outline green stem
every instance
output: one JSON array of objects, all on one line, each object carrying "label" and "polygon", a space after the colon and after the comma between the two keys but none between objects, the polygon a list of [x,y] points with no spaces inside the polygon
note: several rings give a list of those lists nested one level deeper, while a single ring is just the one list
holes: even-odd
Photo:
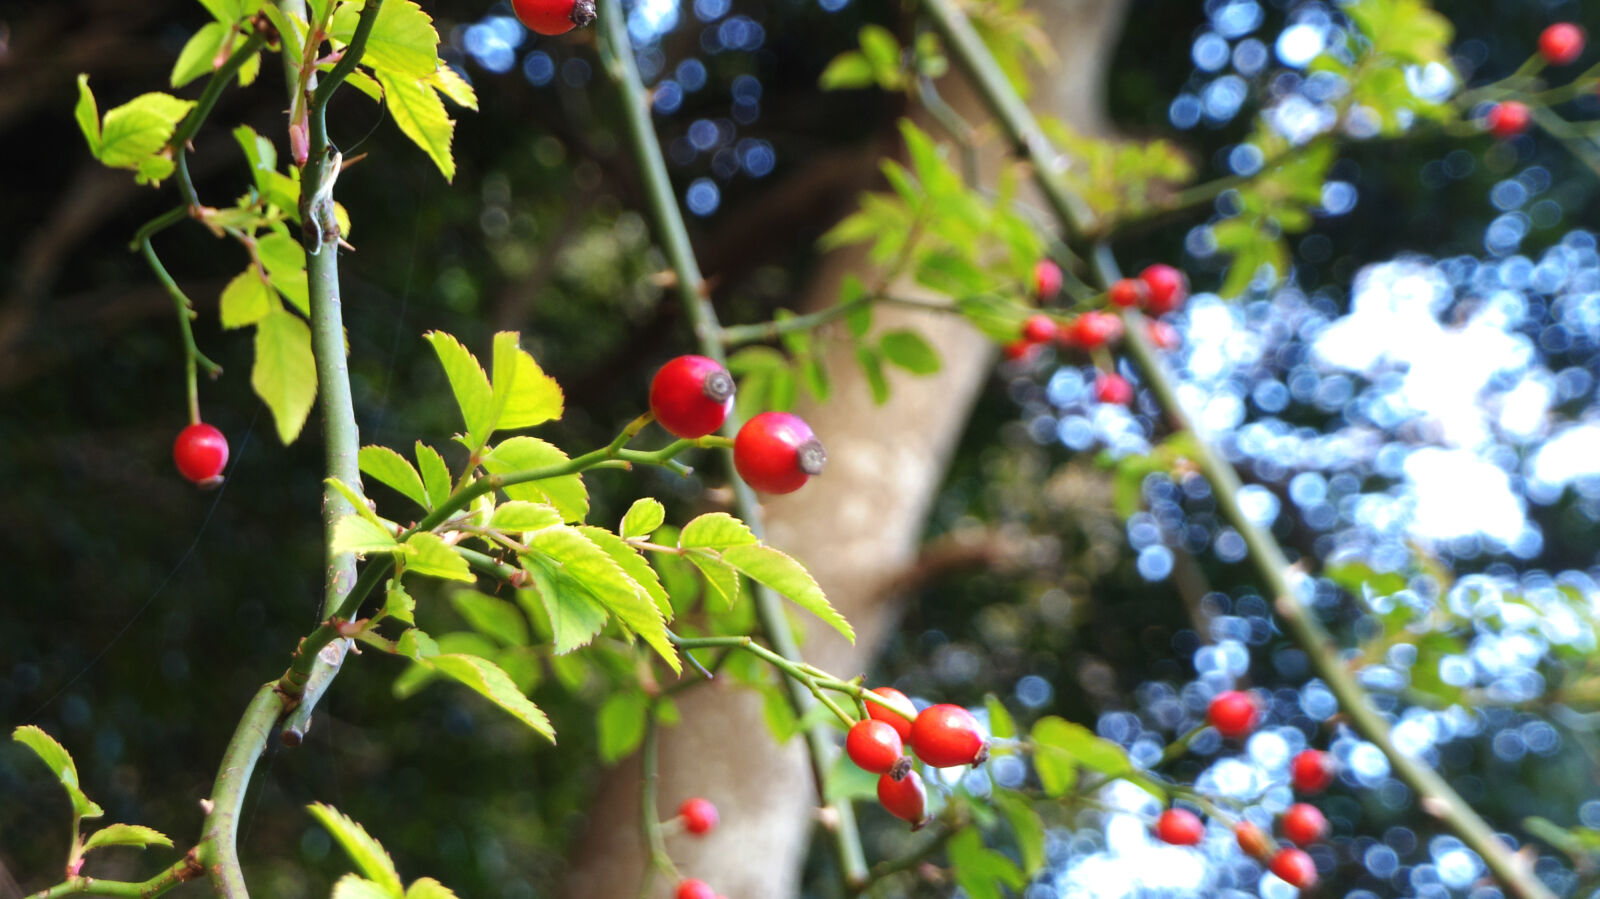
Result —
[{"label": "green stem", "polygon": [[656,705],[652,701],[647,712],[647,726],[641,753],[641,763],[644,777],[641,798],[641,827],[649,855],[649,860],[643,872],[639,894],[642,899],[648,899],[656,870],[676,875],[676,868],[667,849],[661,826],[658,804],[659,760],[659,725]]},{"label": "green stem", "polygon": [[277,691],[274,682],[260,687],[240,720],[224,754],[211,795],[196,856],[203,869],[208,872],[214,889],[224,899],[247,899],[248,891],[239,861],[236,842],[240,812],[253,769],[265,748],[271,729],[285,707],[285,698]]},{"label": "green stem", "polygon": [[[725,361],[721,327],[696,261],[650,116],[649,94],[643,86],[636,68],[620,0],[600,0],[600,60],[620,96],[625,130],[643,181],[655,231],[676,274],[677,288],[702,354],[721,362]],[[853,811],[849,801],[829,802],[830,835],[845,885],[860,883],[868,873]],[[778,655],[786,659],[800,659],[799,647],[784,615],[780,598],[769,589],[757,584],[751,595],[758,623]],[[820,796],[837,749],[826,726],[818,725],[808,728],[805,734],[816,792]],[[763,532],[761,509],[752,489],[737,476],[729,478],[734,491],[735,511],[758,538]],[[813,700],[807,689],[793,679],[788,681],[789,698],[802,721]],[[724,423],[723,434],[733,438],[741,423],[735,413]]]},{"label": "green stem", "polygon": [[199,349],[194,339],[191,322],[195,315],[193,305],[160,261],[149,240],[145,238],[140,241],[139,247],[147,262],[174,302],[185,354],[185,370],[187,405],[191,424],[200,422],[197,382],[197,365],[204,367],[208,375],[215,377],[221,374],[221,367],[204,355]]},{"label": "green stem", "polygon": [[[1553,899],[1553,894],[1539,881],[1528,864],[1513,853],[1486,823],[1434,770],[1394,747],[1387,722],[1373,707],[1352,673],[1341,664],[1339,649],[1299,597],[1288,562],[1274,538],[1242,512],[1237,496],[1242,484],[1232,466],[1196,434],[1192,442],[1196,463],[1210,482],[1221,514],[1244,538],[1254,568],[1272,597],[1292,639],[1305,650],[1319,676],[1326,682],[1357,732],[1384,752],[1395,772],[1418,796],[1420,805],[1473,849],[1511,894],[1527,899]],[[952,0],[921,0],[959,64],[973,82],[1019,152],[1037,159],[1055,159],[1055,154],[988,51]],[[1124,345],[1174,427],[1194,431],[1178,399],[1175,383],[1146,335],[1142,315],[1131,310],[1124,313],[1127,324]],[[1092,218],[1075,196],[1056,197],[1059,181],[1035,165],[1034,175],[1070,237],[1081,242],[1092,229]],[[1091,261],[1104,286],[1120,277],[1109,247],[1102,243],[1092,246]],[[1519,69],[1519,77],[1533,74]]]},{"label": "green stem", "polygon": [[129,899],[150,899],[163,894],[179,884],[199,876],[204,872],[195,857],[195,853],[191,851],[160,874],[142,882],[111,881],[82,875],[73,877],[52,887],[29,895],[26,899],[58,899],[62,897],[79,896],[125,897]]}]

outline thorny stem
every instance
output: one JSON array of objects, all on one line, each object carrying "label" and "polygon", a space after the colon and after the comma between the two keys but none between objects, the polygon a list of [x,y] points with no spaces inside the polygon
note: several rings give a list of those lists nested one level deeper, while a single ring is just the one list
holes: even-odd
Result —
[{"label": "thorny stem", "polygon": [[199,877],[202,870],[192,851],[164,871],[142,882],[111,881],[82,875],[72,877],[56,885],[29,895],[26,899],[60,899],[64,897],[83,895],[87,896],[124,897],[128,899],[151,899],[164,893],[181,883]]},{"label": "thorny stem", "polygon": [[[676,275],[677,289],[703,354],[720,362],[724,360],[722,331],[694,255],[649,112],[649,96],[637,72],[620,0],[601,0],[599,14],[601,63],[620,96],[625,131],[643,180],[655,232]],[[845,885],[862,882],[867,871],[853,810],[848,801],[829,802],[829,833]],[[758,622],[777,655],[792,661],[800,658],[799,648],[783,612],[779,596],[757,584],[751,597]],[[822,797],[827,773],[837,752],[831,732],[821,724],[808,728],[805,735],[817,794]],[[732,478],[736,512],[759,538],[763,530],[761,509],[751,488],[736,476]],[[789,698],[802,721],[813,699],[800,683],[789,680]],[[726,422],[722,433],[733,438],[741,423],[734,414]]]},{"label": "thorny stem", "polygon": [[[1553,893],[1536,877],[1527,862],[1515,856],[1487,824],[1433,769],[1397,749],[1391,740],[1388,723],[1371,704],[1352,673],[1340,664],[1338,647],[1299,596],[1290,564],[1273,537],[1243,513],[1236,496],[1242,485],[1234,468],[1194,431],[1178,399],[1175,383],[1145,333],[1143,316],[1126,310],[1125,345],[1173,427],[1194,432],[1194,460],[1213,487],[1221,513],[1246,541],[1250,558],[1291,636],[1305,651],[1357,731],[1385,754],[1396,774],[1417,793],[1420,805],[1477,852],[1504,886],[1522,899],[1553,899]],[[1001,123],[1018,154],[1038,161],[1055,159],[1055,152],[964,16],[950,0],[923,0],[923,5],[946,40],[950,50]],[[1080,242],[1093,230],[1093,218],[1079,200],[1061,187],[1052,173],[1035,164],[1034,177],[1049,199],[1069,237]],[[1091,261],[1102,284],[1107,285],[1119,278],[1116,261],[1104,243],[1092,246]],[[1537,67],[1524,66],[1517,76],[1535,75]]]}]

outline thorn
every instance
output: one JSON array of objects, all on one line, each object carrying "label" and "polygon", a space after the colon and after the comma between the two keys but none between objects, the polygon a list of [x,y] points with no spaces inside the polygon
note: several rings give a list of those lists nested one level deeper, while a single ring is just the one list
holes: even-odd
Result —
[{"label": "thorn", "polygon": [[199,800],[200,809],[207,815],[210,815],[213,811],[215,807],[214,802],[208,798],[203,798]]}]

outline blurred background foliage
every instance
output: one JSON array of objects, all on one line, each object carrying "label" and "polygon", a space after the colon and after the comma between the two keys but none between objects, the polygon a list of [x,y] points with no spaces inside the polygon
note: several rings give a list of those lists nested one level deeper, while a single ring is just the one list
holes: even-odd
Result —
[{"label": "blurred background foliage", "polygon": [[[1207,295],[1227,274],[1209,231],[1231,200],[1118,242],[1125,265],[1180,261],[1201,292],[1179,323],[1187,401],[1251,482],[1250,506],[1319,576],[1313,599],[1407,739],[1504,830],[1535,814],[1564,827],[1600,827],[1594,629],[1600,443],[1593,425],[1600,325],[1593,174],[1550,139],[1426,135],[1345,146],[1308,232],[1291,237],[1292,282],[1227,304]],[[64,741],[111,818],[189,834],[238,708],[312,623],[320,588],[319,453],[313,440],[281,449],[247,383],[249,344],[201,314],[198,340],[230,374],[201,390],[205,416],[230,436],[236,461],[223,491],[200,495],[170,472],[169,440],[183,422],[181,370],[167,299],[125,242],[166,200],[96,167],[70,121],[73,75],[88,70],[105,107],[163,85],[172,59],[205,12],[187,1],[74,0],[0,11],[0,124],[8,149],[0,323],[0,495],[6,582],[0,624],[0,722],[41,724]],[[1205,742],[1175,771],[1227,794],[1254,795],[1300,744],[1332,745],[1346,772],[1326,805],[1336,838],[1317,854],[1331,895],[1489,895],[1469,854],[1438,834],[1367,745],[1344,733],[1300,652],[1278,635],[1200,478],[1136,461],[1160,435],[1147,400],[1128,413],[1092,406],[1076,359],[1002,366],[973,419],[929,523],[925,573],[875,676],[914,695],[975,705],[993,692],[1024,720],[1051,712],[1089,723],[1139,757],[1198,719],[1211,692],[1239,682],[1272,692],[1271,727],[1238,759]],[[346,157],[370,152],[339,184],[354,219],[344,292],[356,404],[365,443],[443,442],[457,425],[442,379],[417,337],[439,327],[476,346],[509,327],[567,390],[569,413],[551,439],[572,448],[603,442],[642,407],[648,374],[686,346],[683,311],[662,287],[634,173],[588,37],[534,39],[503,6],[429,5],[482,106],[458,118],[452,186],[363,99],[347,91],[331,114]],[[466,896],[553,896],[567,845],[600,778],[590,720],[613,680],[599,662],[536,694],[562,731],[555,749],[450,688],[392,699],[396,660],[351,666],[322,705],[305,749],[269,752],[242,823],[247,869],[273,897],[322,895],[344,865],[302,806],[321,798],[375,828],[408,877],[430,873]],[[815,239],[855,202],[850,162],[891,150],[902,100],[876,91],[818,92],[817,76],[867,22],[900,28],[897,10],[876,0],[646,0],[629,14],[677,185],[725,322],[758,321],[791,302],[816,258]],[[1139,0],[1113,59],[1107,108],[1125,133],[1174,140],[1204,180],[1249,172],[1238,150],[1260,109],[1319,90],[1290,63],[1313,33],[1327,40],[1341,25],[1337,5],[1293,0]],[[1271,893],[1275,883],[1214,840],[1210,856],[1152,856],[1141,835],[1099,818],[1064,818],[1050,838],[1051,871],[1027,896]],[[1600,11],[1569,0],[1439,3],[1456,26],[1455,65],[1470,85],[1506,75],[1524,60],[1544,23],[1573,18],[1600,34]],[[27,889],[50,883],[64,840],[64,798],[28,755],[0,746],[0,864]],[[168,265],[207,312],[242,260],[195,227],[162,237]],[[613,520],[644,487],[692,514],[704,481],[591,477],[597,520]],[[202,196],[227,197],[245,177],[230,138],[220,127],[200,135],[192,161]],[[272,89],[228,93],[215,118],[281,137],[281,105]],[[1565,895],[1590,893],[1595,858],[1544,849],[1539,871]],[[869,853],[893,852],[904,829],[865,809]],[[449,604],[424,602],[424,627],[449,630]],[[107,856],[106,876],[143,871],[134,855]],[[1576,118],[1600,112],[1590,94],[1570,105]],[[1406,376],[1439,372],[1430,394]]]}]

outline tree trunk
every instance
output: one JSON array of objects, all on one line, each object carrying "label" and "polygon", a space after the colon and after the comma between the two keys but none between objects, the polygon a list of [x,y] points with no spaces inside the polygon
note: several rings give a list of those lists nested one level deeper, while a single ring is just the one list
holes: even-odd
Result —
[{"label": "tree trunk", "polygon": [[[768,540],[803,561],[859,634],[853,647],[824,627],[810,628],[803,647],[808,661],[843,677],[865,671],[898,610],[889,587],[915,561],[925,518],[977,393],[993,365],[993,346],[960,318],[882,306],[874,313],[877,328],[914,327],[937,349],[944,364],[938,374],[923,378],[891,374],[892,397],[883,407],[874,404],[848,344],[834,340],[827,359],[836,384],[830,401],[800,410],[829,449],[827,472],[794,494],[767,503]],[[778,747],[763,722],[759,697],[722,681],[682,696],[683,723],[661,733],[659,793],[664,816],[689,796],[704,796],[719,806],[722,824],[707,837],[669,837],[669,851],[685,875],[706,880],[720,893],[741,899],[783,899],[798,895],[798,875],[816,822],[817,796],[800,737]],[[1038,10],[1057,57],[1049,70],[1036,76],[1032,107],[1064,118],[1081,131],[1104,132],[1103,81],[1127,0],[1059,0]],[[637,896],[646,862],[638,818],[641,767],[636,757],[619,765],[600,792],[573,857],[565,893],[572,899]],[[808,292],[807,307],[832,303],[844,274],[863,270],[865,254],[851,248],[826,257]],[[950,104],[976,125],[989,119],[976,97],[952,76],[941,86]],[[982,171],[990,177],[1005,154],[1000,140],[991,138],[982,149]],[[670,885],[658,878],[654,896],[670,896]],[[901,283],[895,293],[912,295],[920,289]]]}]

